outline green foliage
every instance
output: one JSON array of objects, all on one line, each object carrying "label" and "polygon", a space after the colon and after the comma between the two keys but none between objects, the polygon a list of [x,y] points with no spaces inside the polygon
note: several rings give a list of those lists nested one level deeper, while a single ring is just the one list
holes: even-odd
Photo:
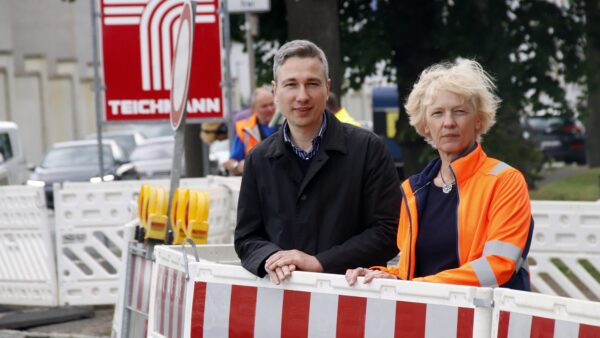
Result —
[{"label": "green foliage", "polygon": [[[575,108],[567,103],[563,82],[583,83],[584,35],[584,17],[583,0],[570,1],[568,9],[544,0],[521,1],[517,0],[464,0],[458,1],[436,0],[408,1],[378,0],[374,1],[356,0],[338,0],[343,67],[346,75],[346,88],[359,88],[366,77],[376,72],[378,63],[385,65],[383,74],[397,83],[400,99],[407,96],[421,71],[432,63],[459,58],[475,58],[495,77],[499,95],[503,101],[497,115],[498,123],[485,138],[484,147],[488,153],[520,169],[531,183],[535,182],[541,159],[540,153],[523,139],[519,119],[528,112],[572,115]],[[287,39],[285,1],[272,1],[272,11],[260,15],[260,39],[256,52],[258,79],[263,82],[271,80],[272,50]],[[402,115],[397,126],[397,139],[403,148],[424,151],[423,143]],[[405,163],[414,161],[410,168],[419,168],[427,156],[414,156],[405,159]]]},{"label": "green foliage", "polygon": [[600,199],[600,168],[593,168],[569,177],[546,183],[542,183],[535,189],[530,189],[530,196],[532,200],[560,200],[583,201],[594,201]]}]

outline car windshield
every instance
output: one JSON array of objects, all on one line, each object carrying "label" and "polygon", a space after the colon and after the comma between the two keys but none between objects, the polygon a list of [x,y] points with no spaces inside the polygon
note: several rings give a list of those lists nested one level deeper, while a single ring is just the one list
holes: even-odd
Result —
[{"label": "car windshield", "polygon": [[156,143],[141,145],[137,147],[133,152],[130,157],[131,161],[138,161],[153,160],[169,158],[173,158],[173,153],[174,147],[173,142],[165,142],[161,143]]},{"label": "car windshield", "polygon": [[[41,166],[45,168],[76,167],[79,166],[87,166],[98,165],[99,161],[97,147],[96,145],[87,145],[83,146],[75,146],[54,148],[47,154],[42,163]],[[110,147],[105,145],[103,148],[104,162],[105,167],[111,166],[114,163],[114,159],[110,150]]]},{"label": "car windshield", "polygon": [[131,154],[131,153],[134,149],[136,147],[134,135],[130,134],[131,135],[109,135],[104,138],[113,140],[118,143],[121,147],[127,154]]}]

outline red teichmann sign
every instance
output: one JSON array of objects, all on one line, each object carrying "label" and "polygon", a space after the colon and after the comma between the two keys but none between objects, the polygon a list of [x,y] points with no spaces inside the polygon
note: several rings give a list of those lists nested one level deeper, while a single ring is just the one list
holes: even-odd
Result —
[{"label": "red teichmann sign", "polygon": [[[104,79],[106,87],[105,98],[106,121],[160,120],[169,118],[170,106],[171,73],[180,9],[183,1],[149,0],[101,0]],[[190,83],[187,107],[187,119],[210,118],[223,118],[223,97],[220,85],[222,77],[220,26],[218,11],[218,0],[196,0],[194,40]]]}]

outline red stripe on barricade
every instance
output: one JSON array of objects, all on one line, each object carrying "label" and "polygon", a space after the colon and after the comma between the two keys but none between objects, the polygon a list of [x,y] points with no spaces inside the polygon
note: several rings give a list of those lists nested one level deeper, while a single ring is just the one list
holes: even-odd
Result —
[{"label": "red stripe on barricade", "polygon": [[187,288],[187,283],[185,273],[180,273],[181,283],[180,282],[181,287],[181,291],[179,295],[178,304],[178,308],[179,318],[177,322],[177,337],[182,337],[183,335],[183,330],[182,328],[185,317],[184,312],[183,314],[184,309],[183,304],[184,304],[186,288]]},{"label": "red stripe on barricade", "polygon": [[238,338],[252,337],[254,334],[254,326],[256,309],[257,293],[257,288],[248,286],[232,285],[231,292],[230,310],[229,319],[229,338]]},{"label": "red stripe on barricade", "polygon": [[341,338],[352,337],[363,337],[365,332],[365,323],[367,299],[363,297],[346,296],[340,295],[338,299],[338,310],[336,332],[336,336]]},{"label": "red stripe on barricade", "polygon": [[206,292],[207,282],[196,282],[194,284],[193,301],[192,305],[191,324],[191,338],[203,338],[204,320],[205,306]]},{"label": "red stripe on barricade", "polygon": [[400,338],[421,338],[425,337],[425,328],[426,312],[427,308],[426,304],[408,302],[396,301],[395,337]]},{"label": "red stripe on barricade", "polygon": [[510,313],[505,311],[500,311],[499,318],[498,337],[496,338],[508,338],[508,331],[510,319]]},{"label": "red stripe on barricade", "polygon": [[541,317],[532,316],[531,325],[530,337],[541,338],[554,338],[554,330],[555,320]]},{"label": "red stripe on barricade", "polygon": [[284,290],[282,311],[281,336],[283,338],[308,337],[308,327],[310,303],[310,293],[300,291]]},{"label": "red stripe on barricade", "polygon": [[600,337],[600,327],[596,326],[593,326],[585,324],[580,324],[579,327],[579,333],[578,338],[595,338]]},{"label": "red stripe on barricade", "polygon": [[129,296],[128,305],[133,308],[133,301],[134,287],[135,275],[136,259],[137,255],[130,254],[130,264],[131,268],[130,275]]},{"label": "red stripe on barricade", "polygon": [[160,316],[159,333],[163,335],[164,336],[165,334],[165,330],[164,323],[166,308],[165,304],[167,300],[166,301],[167,283],[168,272],[169,270],[165,267],[163,267],[162,276],[160,275],[159,276],[160,279],[162,277],[162,285],[161,296],[162,306],[160,309],[161,312]]},{"label": "red stripe on barricade", "polygon": [[143,257],[138,257],[141,266],[138,274],[137,275],[138,280],[139,278],[138,287],[138,292],[136,308],[137,310],[142,311],[142,301],[144,296],[144,272],[146,264],[146,259]]},{"label": "red stripe on barricade", "polygon": [[160,325],[159,321],[155,319],[160,317],[161,312],[161,308],[160,305],[163,301],[161,297],[160,296],[162,293],[161,281],[162,281],[161,275],[164,270],[163,266],[158,265],[157,268],[158,269],[157,274],[155,294],[154,315],[155,320],[153,321],[154,325],[153,330],[158,332]]},{"label": "red stripe on barricade", "polygon": [[457,330],[457,338],[473,338],[474,313],[474,309],[470,308],[466,308],[458,307]]},{"label": "red stripe on barricade", "polygon": [[[169,316],[167,319],[168,325],[165,336],[171,337],[175,323],[179,318],[173,318],[175,313],[174,314],[175,302],[175,296],[177,285],[177,277],[178,271],[173,269],[167,269],[172,276],[172,281],[170,290],[169,294],[168,315]],[[172,337],[174,338],[180,338],[178,337]]]}]

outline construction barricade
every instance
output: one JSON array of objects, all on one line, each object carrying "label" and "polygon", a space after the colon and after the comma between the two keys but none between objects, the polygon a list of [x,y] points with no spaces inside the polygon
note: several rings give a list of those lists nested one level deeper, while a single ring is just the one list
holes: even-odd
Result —
[{"label": "construction barricade", "polygon": [[0,304],[8,305],[57,306],[58,300],[56,274],[52,233],[52,229],[48,211],[46,207],[43,188],[27,186],[0,187]]},{"label": "construction barricade", "polygon": [[535,223],[535,227],[528,261],[530,268],[532,286],[535,291],[546,294],[596,301],[600,300],[600,280],[598,272],[600,268],[600,202],[548,201],[532,201],[532,212]]},{"label": "construction barricade", "polygon": [[492,338],[588,338],[595,338],[600,337],[600,303],[534,293],[497,288],[494,292],[493,329]]},{"label": "construction barricade", "polygon": [[[55,190],[56,244],[56,256],[58,264],[58,273],[59,305],[91,305],[116,304],[119,292],[119,271],[122,266],[123,253],[127,251],[129,239],[124,235],[124,226],[138,216],[137,203],[132,209],[132,201],[138,201],[139,193],[143,184],[163,189],[162,202],[154,204],[152,220],[165,222],[167,215],[167,201],[165,194],[169,185],[165,179],[155,181],[126,181],[95,183],[66,183]],[[207,241],[214,244],[231,243],[233,235],[231,234],[229,192],[223,185],[212,183],[207,178],[183,179],[180,187],[208,192],[210,199],[210,209],[208,213],[208,222],[209,226]],[[157,210],[159,203],[162,210]],[[194,219],[199,222],[198,216]]]},{"label": "construction barricade", "polygon": [[[181,246],[156,246],[155,250],[156,264],[153,272],[148,329],[149,337],[281,337],[288,336],[333,337],[489,337],[491,330],[491,309],[492,289],[388,280],[377,280],[368,285],[360,284],[349,288],[344,276],[338,275],[297,272],[287,281],[278,286],[265,279],[258,278],[239,266],[214,263],[204,259],[200,252],[198,262],[187,247],[185,255]],[[229,256],[234,256],[232,247]]]}]

